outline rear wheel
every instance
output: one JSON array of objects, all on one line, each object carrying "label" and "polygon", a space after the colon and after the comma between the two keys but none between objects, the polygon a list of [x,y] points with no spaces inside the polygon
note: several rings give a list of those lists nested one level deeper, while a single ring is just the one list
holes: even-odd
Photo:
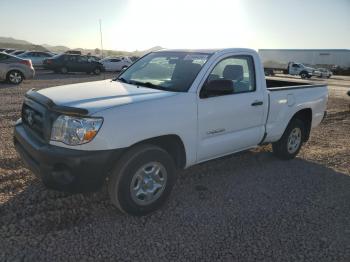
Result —
[{"label": "rear wheel", "polygon": [[119,161],[108,182],[108,190],[112,203],[122,211],[129,214],[139,216],[145,215],[158,209],[167,199],[176,181],[176,170],[174,162],[172,158],[166,151],[159,147],[151,145],[139,145],[129,150]]},{"label": "rear wheel", "polygon": [[19,84],[24,80],[24,76],[20,71],[16,70],[12,70],[8,72],[7,76],[7,80],[9,83],[18,85]]},{"label": "rear wheel", "polygon": [[305,135],[305,126],[303,122],[299,119],[296,118],[291,120],[286,129],[280,140],[272,144],[273,152],[276,156],[282,159],[286,159],[286,160],[294,158],[299,152],[301,148]]}]

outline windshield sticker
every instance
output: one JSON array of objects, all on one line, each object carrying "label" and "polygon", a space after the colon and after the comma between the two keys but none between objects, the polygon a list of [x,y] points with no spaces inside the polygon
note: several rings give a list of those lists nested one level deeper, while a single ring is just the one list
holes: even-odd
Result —
[{"label": "windshield sticker", "polygon": [[189,54],[185,56],[184,59],[185,60],[207,60],[208,56],[209,55],[193,54]]}]

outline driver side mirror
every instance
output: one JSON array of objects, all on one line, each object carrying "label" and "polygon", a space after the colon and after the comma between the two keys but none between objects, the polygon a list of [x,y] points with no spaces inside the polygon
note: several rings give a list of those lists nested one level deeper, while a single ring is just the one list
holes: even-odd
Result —
[{"label": "driver side mirror", "polygon": [[228,95],[233,93],[234,91],[234,86],[232,81],[231,80],[221,79],[217,79],[215,80],[211,80],[207,82],[206,83],[203,87],[200,93],[200,97],[203,98],[207,98],[217,96]]}]

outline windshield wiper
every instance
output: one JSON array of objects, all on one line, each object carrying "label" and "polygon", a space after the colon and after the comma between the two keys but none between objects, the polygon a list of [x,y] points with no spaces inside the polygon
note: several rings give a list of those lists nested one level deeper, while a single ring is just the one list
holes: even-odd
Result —
[{"label": "windshield wiper", "polygon": [[112,80],[115,81],[119,81],[125,83],[130,84],[130,82],[124,78],[122,77],[118,77]]},{"label": "windshield wiper", "polygon": [[130,84],[135,84],[135,85],[149,88],[163,90],[167,90],[166,88],[158,85],[153,84],[149,82],[143,82],[135,81],[131,81]]}]

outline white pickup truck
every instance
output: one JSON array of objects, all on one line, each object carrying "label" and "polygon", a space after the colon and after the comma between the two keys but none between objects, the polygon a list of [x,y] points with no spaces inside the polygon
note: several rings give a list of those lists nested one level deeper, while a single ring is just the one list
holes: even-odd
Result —
[{"label": "white pickup truck", "polygon": [[26,93],[22,109],[22,117],[16,123],[14,133],[14,144],[25,163],[48,187],[60,190],[77,191],[95,190],[106,181],[111,200],[120,210],[133,215],[144,215],[158,208],[167,199],[176,180],[176,170],[186,168],[199,163],[271,142],[274,154],[283,159],[290,159],[296,156],[304,142],[308,140],[311,128],[319,125],[325,115],[328,96],[327,86],[265,79],[264,70],[257,53],[249,49],[224,49],[220,50],[165,50],[149,53],[137,61],[119,75],[116,79],[54,87],[38,90],[31,90]]}]

